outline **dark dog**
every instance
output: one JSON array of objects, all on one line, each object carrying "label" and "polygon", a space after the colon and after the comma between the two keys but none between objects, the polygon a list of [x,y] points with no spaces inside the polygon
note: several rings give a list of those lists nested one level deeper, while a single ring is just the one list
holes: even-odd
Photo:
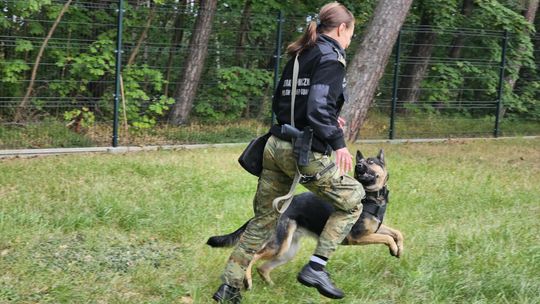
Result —
[{"label": "dark dog", "polygon": [[[252,286],[251,267],[258,259],[265,259],[270,260],[256,269],[262,278],[269,284],[273,284],[269,274],[273,269],[290,261],[296,254],[299,248],[299,241],[305,234],[316,238],[320,235],[329,217],[334,210],[330,203],[310,192],[295,195],[289,207],[279,218],[275,232],[256,254],[246,271],[245,286],[248,290]],[[388,202],[388,196],[389,192],[387,188],[388,172],[385,165],[384,154],[381,149],[376,158],[364,158],[360,151],[357,151],[354,177],[363,185],[367,195],[362,201],[363,209],[360,217],[342,243],[342,245],[384,244],[388,246],[391,256],[400,257],[403,251],[403,237],[401,232],[382,224]],[[206,243],[213,247],[227,247],[236,244],[250,221],[228,235],[210,237]]]}]

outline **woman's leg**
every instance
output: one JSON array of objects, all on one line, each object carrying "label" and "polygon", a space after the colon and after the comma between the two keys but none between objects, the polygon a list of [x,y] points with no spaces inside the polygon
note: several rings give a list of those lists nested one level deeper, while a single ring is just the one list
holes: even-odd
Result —
[{"label": "woman's leg", "polygon": [[[323,175],[320,179],[305,184],[303,185],[316,194],[327,199],[334,206],[335,210],[329,218],[319,238],[316,250],[314,254],[328,258],[347,235],[361,214],[362,208],[361,200],[365,194],[364,190],[361,184],[353,178],[347,175],[340,175],[339,170],[335,167]],[[299,168],[303,175],[314,175],[330,165],[332,161],[328,156],[324,156],[319,153],[314,153],[314,157],[308,166]]]},{"label": "woman's leg", "polygon": [[282,164],[287,161],[287,154],[293,154],[285,143],[271,136],[264,151],[263,170],[259,179],[257,190],[253,203],[253,207],[255,216],[249,223],[238,244],[231,254],[222,277],[224,283],[233,287],[240,288],[243,284],[246,269],[255,254],[263,245],[275,228],[276,221],[279,214],[272,208],[272,201],[277,197],[284,195],[289,191],[292,180],[290,176],[281,170]]}]

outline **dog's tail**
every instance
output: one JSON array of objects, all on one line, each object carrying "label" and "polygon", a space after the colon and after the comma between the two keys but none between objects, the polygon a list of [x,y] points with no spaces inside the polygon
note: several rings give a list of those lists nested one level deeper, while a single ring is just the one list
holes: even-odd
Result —
[{"label": "dog's tail", "polygon": [[235,231],[229,234],[217,236],[213,236],[208,239],[206,243],[207,244],[212,247],[230,247],[236,244],[245,230],[248,224],[251,220],[251,219]]}]

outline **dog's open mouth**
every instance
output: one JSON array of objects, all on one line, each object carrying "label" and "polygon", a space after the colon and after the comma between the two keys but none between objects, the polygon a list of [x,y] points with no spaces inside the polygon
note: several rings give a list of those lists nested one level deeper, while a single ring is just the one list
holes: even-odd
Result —
[{"label": "dog's open mouth", "polygon": [[356,167],[355,174],[355,178],[361,183],[365,186],[369,186],[375,184],[377,179],[376,173],[371,170],[363,163],[358,163]]},{"label": "dog's open mouth", "polygon": [[371,174],[366,172],[366,173],[359,175],[357,175],[357,180],[359,180],[361,184],[365,186],[369,186],[375,184],[377,179],[377,178],[375,174]]}]

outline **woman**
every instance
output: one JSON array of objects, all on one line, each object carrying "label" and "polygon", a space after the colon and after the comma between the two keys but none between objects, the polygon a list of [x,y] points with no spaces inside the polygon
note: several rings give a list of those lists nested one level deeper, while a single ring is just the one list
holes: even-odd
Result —
[{"label": "woman", "polygon": [[[345,49],[349,46],[354,30],[354,18],[350,11],[336,1],[322,7],[317,18],[311,22],[303,36],[289,46],[287,50],[291,57],[284,70],[273,100],[273,107],[278,123],[271,128],[271,136],[266,144],[263,160],[263,167],[253,205],[255,216],[250,222],[229,259],[222,277],[223,283],[213,297],[218,302],[239,303],[241,299],[240,292],[246,268],[255,254],[262,246],[274,229],[279,214],[272,207],[272,200],[288,192],[297,171],[304,176],[316,176],[319,172],[319,177],[303,184],[306,188],[330,201],[335,209],[321,234],[314,254],[300,272],[297,278],[299,282],[307,286],[316,288],[322,294],[331,298],[342,298],[344,293],[333,285],[325,268],[328,259],[349,232],[352,226],[357,220],[362,210],[361,200],[365,194],[361,185],[356,180],[345,174],[352,169],[352,156],[347,149],[344,137],[343,128],[345,121],[338,115],[346,98],[345,89]],[[281,133],[281,125],[291,124],[291,87],[294,61],[298,54],[299,67],[294,114],[294,126],[300,130],[310,126],[313,131],[313,137],[308,166],[297,166],[292,145],[287,136]],[[335,166],[330,157],[335,152]]]}]

